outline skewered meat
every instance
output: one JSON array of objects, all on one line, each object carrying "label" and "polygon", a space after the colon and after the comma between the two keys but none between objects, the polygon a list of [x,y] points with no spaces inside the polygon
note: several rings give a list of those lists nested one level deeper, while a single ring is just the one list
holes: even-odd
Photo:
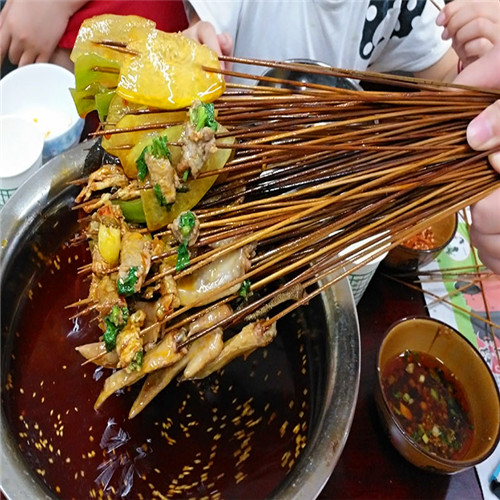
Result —
[{"label": "skewered meat", "polygon": [[194,374],[193,378],[197,379],[206,377],[212,373],[222,368],[231,361],[237,357],[242,356],[247,356],[252,353],[255,349],[267,345],[275,338],[277,333],[276,328],[276,323],[274,323],[267,329],[263,327],[263,322],[259,321],[247,325],[236,335],[224,343],[224,347],[218,356],[210,363],[201,370]]},{"label": "skewered meat", "polygon": [[145,321],[146,315],[144,311],[138,310],[130,316],[126,325],[118,334],[116,338],[116,350],[119,357],[118,368],[128,367],[135,357],[138,352],[142,351],[143,345],[142,339],[140,334],[140,330]]},{"label": "skewered meat", "polygon": [[94,274],[90,286],[89,297],[95,304],[95,306],[101,317],[103,317],[109,314],[115,305],[122,307],[126,306],[126,300],[118,294],[117,285],[117,273],[113,273],[108,275],[100,276]]},{"label": "skewered meat", "polygon": [[185,356],[173,365],[166,368],[161,369],[149,374],[144,384],[129,413],[129,418],[133,418],[144,409],[155,396],[162,390],[185,368],[184,375],[185,377],[187,372],[193,375],[218,355],[223,347],[222,336],[222,330],[219,328],[199,339],[193,342]]},{"label": "skewered meat", "polygon": [[158,185],[164,198],[166,203],[170,204],[175,202],[178,187],[180,186],[180,181],[175,169],[171,164],[168,158],[162,157],[158,158],[151,154],[146,154],[145,159],[148,169],[151,183],[155,186]]},{"label": "skewered meat", "polygon": [[148,373],[172,365],[184,357],[187,351],[186,349],[177,350],[177,345],[173,332],[166,335],[163,339],[150,350],[144,354],[142,365],[139,370],[133,371],[129,371],[124,368],[115,372],[106,379],[103,387],[95,403],[94,408],[96,409],[101,406],[104,401],[115,392],[136,382]]},{"label": "skewered meat", "polygon": [[96,365],[108,368],[116,368],[118,363],[118,356],[116,351],[107,352],[104,342],[95,342],[86,344],[76,347],[76,349],[83,357],[89,361],[91,361]]},{"label": "skewered meat", "polygon": [[125,295],[129,295],[133,293],[139,292],[151,266],[152,249],[151,240],[146,236],[138,232],[131,231],[123,234],[120,256],[120,265],[118,273],[118,286],[123,285]]},{"label": "skewered meat", "polygon": [[222,304],[210,310],[205,314],[199,318],[190,323],[187,337],[189,338],[202,331],[218,323],[232,314],[232,308],[226,304]]},{"label": "skewered meat", "polygon": [[[190,247],[193,246],[196,242],[199,236],[200,224],[198,217],[194,213],[189,211],[190,212],[182,212],[179,216],[175,218],[170,228],[174,237],[176,238],[179,243],[185,242],[189,248]],[[186,225],[184,221],[187,215],[191,215],[193,222],[189,228],[186,228]]]},{"label": "skewered meat", "polygon": [[198,131],[195,126],[188,122],[185,126],[181,139],[183,143],[182,148],[182,156],[180,161],[176,167],[180,176],[189,169],[193,177],[196,178],[207,159],[209,155],[217,150],[215,143],[215,131],[208,127],[204,127]]},{"label": "skewered meat", "polygon": [[129,185],[129,180],[125,174],[121,166],[114,164],[106,164],[91,174],[90,175],[86,186],[81,191],[76,198],[76,202],[78,203],[89,200],[92,195],[95,191],[99,191],[110,188],[124,188]]},{"label": "skewered meat", "polygon": [[[205,305],[221,298],[237,292],[240,287],[240,282],[228,288],[224,289],[229,283],[242,277],[250,268],[250,262],[247,249],[241,248],[228,253],[191,274],[180,279],[177,283],[181,305],[191,305],[195,303],[198,305]],[[223,289],[218,293],[216,292],[220,289]]]}]

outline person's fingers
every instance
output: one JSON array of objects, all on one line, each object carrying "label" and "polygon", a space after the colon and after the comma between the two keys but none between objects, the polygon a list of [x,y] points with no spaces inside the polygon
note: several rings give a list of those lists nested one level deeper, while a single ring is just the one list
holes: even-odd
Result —
[{"label": "person's fingers", "polygon": [[34,62],[38,63],[42,63],[49,62],[50,58],[50,54],[46,53],[39,53],[35,58]]},{"label": "person's fingers", "polygon": [[[222,56],[233,56],[233,42],[231,36],[227,33],[222,33],[217,36],[221,51]],[[231,71],[233,67],[233,63],[228,61],[221,61],[221,65],[222,69],[226,70]]]},{"label": "person's fingers", "polygon": [[500,187],[488,196],[471,207],[472,223],[470,230],[471,243],[479,250],[479,257],[483,263],[496,273],[500,273],[500,217],[492,217],[492,214],[498,214],[500,211]]},{"label": "person's fingers", "polygon": [[[500,217],[491,217],[492,212],[496,214],[500,213],[500,186],[498,189],[473,205],[471,208],[471,212],[475,233],[489,235],[496,234],[500,234]],[[500,246],[497,251],[500,252]]]},{"label": "person's fingers", "polygon": [[234,47],[232,37],[227,33],[222,33],[218,35],[217,36],[222,55],[227,56],[232,56]]},{"label": "person's fingers", "polygon": [[36,60],[38,55],[33,51],[31,50],[25,50],[21,55],[17,63],[18,66],[23,66],[34,63]]},{"label": "person's fingers", "polygon": [[498,25],[490,21],[482,19],[476,19],[459,28],[454,35],[453,43],[460,46],[464,45],[469,41],[483,38],[489,41],[493,45],[498,40],[500,40],[500,34]]},{"label": "person's fingers", "polygon": [[482,263],[495,273],[500,274],[500,255],[498,250],[500,247],[500,234],[483,234],[476,231],[474,224],[472,224],[470,228],[470,239],[473,246],[478,249],[478,254]]},{"label": "person's fingers", "polygon": [[468,0],[455,0],[446,4],[437,16],[436,23],[440,26],[444,26],[449,36],[455,33],[463,26],[472,21],[482,20],[497,23],[500,21],[500,9],[498,4],[498,0],[483,0],[476,2]]},{"label": "person's fingers", "polygon": [[198,23],[197,27],[198,41],[202,44],[207,46],[218,54],[218,55],[222,55],[222,53],[217,34],[213,25],[207,22],[202,21]]},{"label": "person's fingers", "polygon": [[500,43],[497,43],[493,49],[488,52],[478,60],[466,67],[463,71],[458,74],[453,83],[476,86],[480,85],[485,88],[496,88],[500,87],[500,71],[498,71],[498,59],[500,56]]},{"label": "person's fingers", "polygon": [[485,151],[500,146],[500,100],[499,100],[489,106],[469,123],[467,130],[467,139],[471,147],[476,150]]},{"label": "person's fingers", "polygon": [[6,57],[9,50],[10,45],[11,41],[11,35],[9,29],[5,25],[5,21],[7,13],[9,8],[9,4],[6,4],[0,12],[0,65]]},{"label": "person's fingers", "polygon": [[[472,63],[493,48],[493,45],[491,41],[485,38],[479,38],[466,42],[461,49],[465,55],[460,57],[465,67]],[[459,49],[454,49],[458,52]]]},{"label": "person's fingers", "polygon": [[11,41],[10,34],[5,28],[4,30],[0,30],[0,64],[2,64],[7,55],[10,45]]}]

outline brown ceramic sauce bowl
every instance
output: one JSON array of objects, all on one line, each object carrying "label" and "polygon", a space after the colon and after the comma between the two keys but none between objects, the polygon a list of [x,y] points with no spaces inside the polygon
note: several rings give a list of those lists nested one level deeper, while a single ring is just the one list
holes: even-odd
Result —
[{"label": "brown ceramic sauce bowl", "polygon": [[457,214],[452,214],[429,225],[434,237],[434,244],[433,248],[427,249],[414,249],[401,244],[391,249],[386,257],[381,263],[383,267],[391,271],[404,272],[415,272],[421,267],[427,264],[437,257],[450,242],[453,238],[457,229],[458,219]]},{"label": "brown ceramic sauce bowl", "polygon": [[[488,366],[476,348],[457,331],[439,320],[423,317],[408,317],[397,322],[390,327],[380,347],[377,362],[377,381],[375,391],[375,399],[382,422],[393,445],[404,458],[419,468],[445,474],[453,474],[467,469],[485,460],[494,450],[499,440],[500,432],[500,396],[495,380]],[[396,415],[387,392],[387,379],[384,379],[384,370],[393,359],[409,350],[427,355],[438,360],[453,374],[458,386],[462,389],[469,406],[468,412],[472,425],[472,435],[462,457],[458,459],[445,458],[428,450],[403,428],[404,418]]]}]

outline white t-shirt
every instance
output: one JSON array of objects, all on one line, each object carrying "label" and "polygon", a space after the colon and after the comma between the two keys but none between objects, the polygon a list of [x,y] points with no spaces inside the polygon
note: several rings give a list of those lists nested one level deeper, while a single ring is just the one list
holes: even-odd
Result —
[{"label": "white t-shirt", "polygon": [[[339,68],[385,72],[403,71],[412,73],[426,69],[438,61],[450,47],[450,43],[441,39],[442,28],[437,27],[435,22],[438,12],[431,2],[423,0],[188,0],[202,21],[210,21],[218,33],[228,32],[234,39],[234,55],[240,57],[283,61],[287,59],[310,59],[323,62]],[[265,68],[236,64],[234,70],[261,75]]]}]

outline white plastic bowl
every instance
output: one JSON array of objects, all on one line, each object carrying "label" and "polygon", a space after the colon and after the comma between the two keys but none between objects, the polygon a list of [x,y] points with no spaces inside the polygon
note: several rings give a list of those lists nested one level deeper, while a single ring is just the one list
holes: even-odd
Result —
[{"label": "white plastic bowl", "polygon": [[43,158],[44,162],[70,148],[78,142],[85,122],[78,114],[70,93],[69,88],[74,87],[74,75],[68,70],[58,65],[46,63],[35,63],[15,69],[0,80],[0,96],[1,100],[0,115],[17,115],[36,123],[41,130],[44,139]]},{"label": "white plastic bowl", "polygon": [[21,117],[13,115],[0,116],[0,208],[4,205],[13,194],[42,164],[42,158],[43,140],[42,135],[39,129],[33,122]]}]

